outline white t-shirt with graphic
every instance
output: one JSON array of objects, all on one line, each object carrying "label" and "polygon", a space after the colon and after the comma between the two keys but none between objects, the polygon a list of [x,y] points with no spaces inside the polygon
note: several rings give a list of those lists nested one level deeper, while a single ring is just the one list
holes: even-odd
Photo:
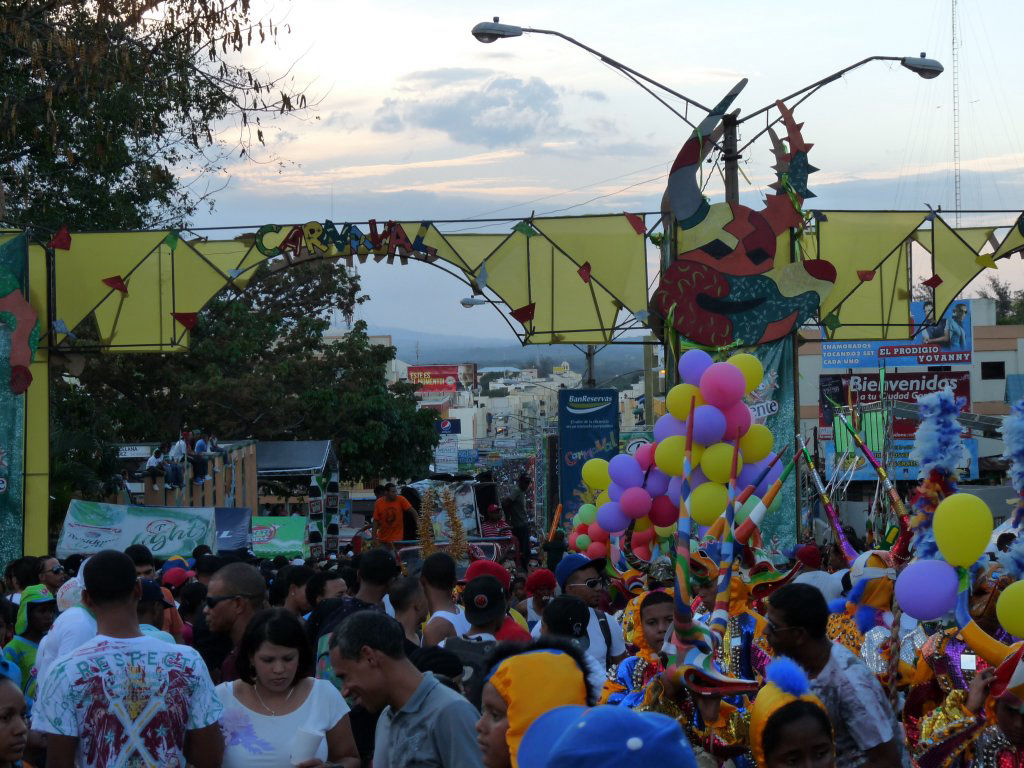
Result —
[{"label": "white t-shirt with graphic", "polygon": [[40,682],[38,697],[32,713],[32,729],[77,738],[76,768],[102,768],[119,765],[185,766],[183,748],[187,731],[200,729],[218,721],[223,710],[204,662],[194,649],[144,636],[126,639],[100,635],[57,660]]},{"label": "white t-shirt with graphic", "polygon": [[[277,768],[290,765],[290,757],[296,732],[301,728],[325,733],[334,728],[350,709],[339,691],[327,680],[314,679],[312,687],[303,703],[293,712],[279,716],[256,712],[239,701],[234,694],[234,685],[248,685],[239,681],[221,683],[215,689],[224,707],[220,722],[226,744],[222,768]],[[328,757],[326,738],[320,744],[315,756],[324,762]]]}]

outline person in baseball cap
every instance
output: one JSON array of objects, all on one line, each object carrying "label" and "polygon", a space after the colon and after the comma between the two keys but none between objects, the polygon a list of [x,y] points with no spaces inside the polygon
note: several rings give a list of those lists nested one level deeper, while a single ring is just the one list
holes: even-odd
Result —
[{"label": "person in baseball cap", "polygon": [[140,583],[141,587],[141,594],[137,608],[137,613],[140,631],[143,635],[163,640],[171,644],[175,643],[173,636],[158,628],[162,623],[164,610],[168,608],[175,608],[174,603],[167,600],[158,582],[150,579],[142,579]]},{"label": "person in baseball cap", "polygon": [[540,621],[544,609],[554,595],[557,584],[554,573],[547,569],[537,569],[529,574],[525,582],[525,591],[528,597],[516,606],[517,611],[526,618],[528,628],[532,630],[535,624]]},{"label": "person in baseball cap", "polygon": [[692,750],[678,722],[667,715],[649,712],[637,712],[626,707],[604,706],[589,708],[578,706],[564,706],[549,711],[535,720],[526,731],[518,749],[518,765],[533,768],[560,768],[572,764],[584,764],[589,768],[621,768],[625,766],[660,766],[676,768],[696,768],[696,761]]},{"label": "person in baseball cap", "polygon": [[571,595],[559,595],[550,601],[543,610],[541,635],[565,638],[585,652],[589,647],[590,643],[587,629],[590,618],[589,610],[586,605],[581,599]]},{"label": "person in baseball cap", "polygon": [[484,575],[473,579],[467,585],[463,593],[464,614],[471,625],[470,635],[485,634],[496,635],[504,621],[507,608],[505,592],[500,582],[492,576]]},{"label": "person in baseball cap", "polygon": [[[485,559],[479,559],[472,562],[466,572],[464,580],[467,584],[483,576],[489,576],[498,581],[502,588],[506,606],[507,615],[500,628],[495,634],[497,640],[505,642],[526,642],[530,640],[529,630],[525,619],[517,612],[509,609],[508,605],[512,579],[509,571],[503,566],[496,562]],[[471,619],[467,611],[467,619]]]},{"label": "person in baseball cap", "polygon": [[556,568],[555,573],[556,580],[560,590],[565,591],[567,582],[570,576],[580,570],[590,567],[594,567],[599,574],[604,572],[606,564],[606,560],[602,558],[591,559],[582,554],[574,553],[563,557]]}]

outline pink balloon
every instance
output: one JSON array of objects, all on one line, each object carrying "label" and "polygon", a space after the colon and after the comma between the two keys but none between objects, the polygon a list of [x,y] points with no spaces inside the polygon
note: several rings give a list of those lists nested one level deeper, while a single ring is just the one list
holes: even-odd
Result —
[{"label": "pink balloon", "polygon": [[736,403],[725,411],[726,428],[724,434],[724,439],[729,440],[734,440],[745,435],[751,426],[752,418],[750,411],[746,404],[741,401]]},{"label": "pink balloon", "polygon": [[656,534],[653,526],[642,531],[635,531],[632,535],[632,543],[634,547],[639,546],[649,546]]},{"label": "pink balloon", "polygon": [[685,436],[686,433],[685,422],[677,419],[670,414],[665,413],[655,423],[653,430],[653,437],[656,442],[660,442],[665,439],[672,436]]},{"label": "pink balloon", "polygon": [[737,367],[729,363],[714,363],[704,371],[700,379],[700,389],[701,395],[706,403],[717,407],[724,412],[742,398],[746,384],[744,375]]},{"label": "pink balloon", "polygon": [[635,487],[626,489],[623,493],[619,503],[622,512],[628,517],[635,519],[641,518],[648,514],[651,507],[652,501],[651,497],[645,489],[641,488]]},{"label": "pink balloon", "polygon": [[670,481],[670,477],[656,468],[648,472],[646,481],[644,485],[645,490],[653,497],[661,496],[667,492],[668,486]]},{"label": "pink balloon", "polygon": [[679,513],[678,505],[674,504],[668,496],[662,495],[657,497],[653,500],[649,516],[653,526],[662,527],[667,527],[677,522]]},{"label": "pink balloon", "polygon": [[589,524],[588,529],[588,534],[590,537],[592,542],[606,542],[609,538],[609,533],[602,528],[597,522]]},{"label": "pink balloon", "polygon": [[652,553],[650,547],[646,545],[642,545],[638,546],[634,546],[632,550],[634,555],[640,559],[649,562],[652,557]]},{"label": "pink balloon", "polygon": [[593,559],[606,558],[608,552],[607,545],[603,542],[594,541],[590,544],[585,553],[588,558]]},{"label": "pink balloon", "polygon": [[570,549],[576,549],[576,543],[578,535],[575,531],[570,534],[568,541],[568,545]]},{"label": "pink balloon", "polygon": [[645,472],[650,468],[654,461],[654,454],[656,447],[656,443],[647,443],[638,447],[634,456],[636,461]]}]

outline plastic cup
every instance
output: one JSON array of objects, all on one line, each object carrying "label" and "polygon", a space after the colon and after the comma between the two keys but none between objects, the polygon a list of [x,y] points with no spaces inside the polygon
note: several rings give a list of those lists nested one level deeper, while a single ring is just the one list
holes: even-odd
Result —
[{"label": "plastic cup", "polygon": [[315,731],[305,728],[299,728],[294,737],[291,752],[291,764],[298,765],[315,757],[318,749],[325,736],[323,732],[319,731]]}]

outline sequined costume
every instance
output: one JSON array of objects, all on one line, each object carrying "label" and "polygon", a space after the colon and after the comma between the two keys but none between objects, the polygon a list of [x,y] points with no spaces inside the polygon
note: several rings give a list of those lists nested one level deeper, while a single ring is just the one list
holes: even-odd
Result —
[{"label": "sequined costume", "polygon": [[921,720],[920,736],[914,749],[917,764],[922,768],[1024,768],[1024,749],[1012,745],[996,724],[989,724],[984,713],[975,714],[966,707],[966,691],[953,690],[942,703]]},{"label": "sequined costume", "polygon": [[635,653],[622,661],[606,683],[601,693],[600,703],[627,706],[634,709],[642,701],[646,686],[665,668],[656,649],[650,648],[644,635],[641,611],[644,601],[654,592],[664,592],[671,595],[673,590],[652,590],[638,595],[629,602],[622,615],[623,634],[628,646]]}]

